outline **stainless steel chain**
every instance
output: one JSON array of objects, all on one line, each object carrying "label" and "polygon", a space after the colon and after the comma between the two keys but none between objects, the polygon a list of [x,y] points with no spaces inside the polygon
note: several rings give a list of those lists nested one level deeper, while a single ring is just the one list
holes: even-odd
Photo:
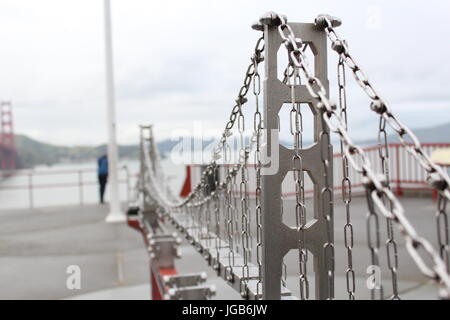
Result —
[{"label": "stainless steel chain", "polygon": [[237,180],[237,175],[232,176],[232,181],[233,199],[232,197],[233,207],[234,233],[236,252],[241,255],[241,245],[242,247],[241,240],[239,222],[240,222],[239,215],[239,204]]},{"label": "stainless steel chain", "polygon": [[220,253],[222,245],[221,244],[221,240],[220,207],[219,190],[218,179],[219,181],[218,172],[218,168],[216,163],[213,168],[212,176],[215,189],[213,193],[214,212],[215,216],[215,242],[216,258],[216,262],[213,267],[218,271],[220,266],[219,261],[220,263]]},{"label": "stainless steel chain", "polygon": [[[340,137],[347,170],[349,166],[362,175],[372,216],[378,211],[386,217],[388,222],[388,241],[386,245],[388,253],[388,261],[391,271],[397,268],[396,244],[393,235],[392,224],[397,225],[406,242],[407,249],[422,273],[442,287],[441,296],[450,299],[450,278],[448,272],[448,224],[446,210],[447,201],[450,197],[450,180],[442,168],[433,163],[425,153],[420,143],[412,132],[397,120],[384,102],[377,94],[359,67],[348,53],[347,45],[335,35],[331,18],[321,16],[317,20],[317,25],[324,28],[333,43],[333,47],[339,54],[343,61],[352,71],[357,81],[373,101],[371,107],[398,135],[401,141],[427,172],[430,184],[440,192],[437,215],[438,235],[440,254],[438,254],[430,243],[418,235],[405,216],[403,207],[389,188],[388,169],[383,169],[385,175],[381,176],[374,172],[367,156],[360,147],[354,144],[348,135],[347,122],[343,120],[343,114],[336,113],[336,106],[328,100],[325,88],[309,69],[306,55],[302,52],[303,42],[295,36],[283,17],[277,16],[280,21],[278,28],[280,35],[287,50],[295,72],[300,72],[306,80],[306,87],[311,95],[317,100],[316,106],[323,115],[323,122]],[[224,151],[226,158],[227,141],[235,124],[242,116],[242,105],[247,102],[246,96],[255,77],[255,59],[252,59],[252,63],[247,70],[245,79],[227,124],[217,147],[214,151],[212,161],[203,172],[199,183],[185,200],[174,199],[165,187],[161,190],[160,182],[162,176],[153,170],[156,161],[146,152],[145,162],[147,167],[145,188],[163,208],[176,210],[185,207],[191,220],[202,223],[204,213],[208,230],[208,221],[209,205],[213,203],[215,216],[216,249],[221,247],[221,219],[229,227],[229,211],[226,216],[220,214],[220,209],[229,210],[229,195],[237,175],[241,172],[241,183],[240,187],[242,219],[241,223],[244,264],[243,273],[249,276],[248,264],[251,251],[249,236],[251,236],[248,191],[248,182],[247,161],[250,148],[245,147],[238,164],[229,169],[222,183],[214,178],[215,190],[205,195],[204,190],[208,175],[212,173],[216,174],[217,161]],[[327,266],[328,275],[332,278],[334,271],[334,247],[331,241],[331,231],[328,225],[332,218],[332,205],[333,195],[330,187],[325,187],[321,194],[321,204],[324,209],[324,217],[327,222],[327,243],[324,247],[325,256],[330,257],[331,264]],[[329,169],[330,139],[328,133],[322,133],[321,159],[327,173]],[[254,56],[258,62],[262,62],[263,42],[261,37],[256,44]],[[257,240],[257,248],[261,246],[260,242],[261,236],[258,231],[261,221],[256,208]],[[343,199],[351,199],[351,188],[348,193],[343,190]],[[350,296],[354,292],[354,286],[346,285]],[[256,136],[257,150],[260,150],[259,134]],[[257,198],[261,190],[257,175]],[[432,263],[426,263],[421,251],[430,259]],[[299,209],[299,224],[302,229],[302,217]],[[351,242],[351,249],[353,246],[353,229],[351,226]],[[407,136],[414,142],[412,148],[407,141]],[[345,235],[350,229],[351,223],[346,225]],[[258,267],[260,266],[259,255],[257,250]],[[329,298],[333,298],[333,293],[330,289]],[[245,270],[245,260],[247,260],[247,270]],[[295,175],[296,182],[301,179]],[[392,260],[390,252],[395,254]],[[261,167],[260,162],[254,166]]]},{"label": "stainless steel chain", "polygon": [[[342,199],[345,207],[346,223],[344,227],[344,244],[347,251],[347,259],[346,282],[347,291],[349,300],[355,300],[355,290],[356,288],[355,273],[353,266],[354,231],[354,229],[351,218],[352,186],[350,178],[349,165],[348,160],[344,152],[344,145],[341,140],[340,144],[342,159],[342,167],[343,177],[341,185]],[[338,77],[339,100],[340,114],[345,127],[348,131],[347,101],[346,88],[346,79],[345,66],[341,58],[340,60],[339,58],[337,71]]]},{"label": "stainless steel chain", "polygon": [[[332,44],[332,49],[342,58],[345,63],[352,71],[356,81],[372,101],[371,109],[385,119],[386,123],[395,131],[399,139],[407,151],[414,157],[427,173],[430,186],[443,193],[446,198],[450,200],[450,177],[442,168],[431,160],[424,150],[421,143],[415,134],[410,129],[397,119],[386,102],[378,93],[370,82],[366,74],[350,53],[347,43],[340,38],[333,27],[333,18],[327,15],[320,15],[316,20],[316,25],[324,29],[328,36]],[[408,136],[412,142],[412,146],[407,140]]]},{"label": "stainless steel chain", "polygon": [[447,209],[448,199],[440,194],[438,197],[436,218],[438,241],[441,257],[444,261],[447,268],[447,272],[450,272],[450,248],[449,241],[448,220]]},{"label": "stainless steel chain", "polygon": [[256,134],[256,149],[254,154],[255,158],[254,162],[254,166],[256,178],[255,199],[255,210],[256,232],[256,260],[258,268],[258,272],[257,295],[258,297],[262,295],[262,211],[261,194],[262,190],[261,185],[261,172],[262,166],[261,147],[262,149],[261,143],[263,126],[262,115],[260,111],[259,101],[259,97],[261,93],[261,79],[259,73],[258,67],[256,64],[253,80],[253,93],[255,97],[255,105],[254,122],[253,120],[254,127],[253,129]]},{"label": "stainless steel chain", "polygon": [[306,211],[305,198],[304,181],[303,160],[300,154],[300,150],[303,149],[303,118],[301,108],[301,104],[296,101],[295,90],[296,86],[300,85],[300,78],[297,69],[293,68],[292,76],[288,80],[287,84],[291,89],[291,105],[292,105],[290,113],[290,132],[293,138],[294,154],[292,158],[292,168],[298,168],[293,171],[293,176],[296,196],[295,211],[296,228],[299,236],[298,243],[299,282],[300,295],[300,299],[305,300],[309,299],[309,284],[307,272],[308,252],[306,248],[305,229],[306,231]]},{"label": "stainless steel chain", "polygon": [[[212,248],[211,239],[211,235],[213,232],[211,224],[211,213],[210,202],[206,202],[205,205],[205,218],[207,234],[206,237],[206,245],[208,249],[208,250]],[[206,185],[205,187],[205,195],[206,193]]]},{"label": "stainless steel chain", "polygon": [[[254,50],[254,52],[251,58],[251,62],[246,71],[243,84],[240,89],[234,106],[225,127],[218,144],[213,151],[211,163],[202,171],[200,182],[195,186],[194,186],[192,191],[185,199],[176,201],[167,201],[170,200],[160,196],[165,193],[157,184],[153,186],[161,199],[164,200],[164,208],[176,208],[185,207],[193,201],[195,194],[202,192],[203,184],[207,182],[206,178],[212,167],[216,165],[216,161],[220,159],[227,142],[228,138],[232,135],[231,131],[235,125],[239,116],[242,115],[242,106],[248,101],[246,97],[251,86],[256,65],[257,66],[264,60],[263,56],[264,48],[264,38],[260,37],[257,41]],[[201,201],[205,202],[208,201],[215,195],[213,193]],[[236,173],[234,169],[232,173]]]},{"label": "stainless steel chain", "polygon": [[[250,245],[249,234],[249,205],[248,186],[248,182],[247,159],[242,166],[241,169],[240,195],[241,222],[241,234],[242,250],[243,262],[242,271],[243,277],[240,284],[242,297],[247,298],[247,293],[248,282],[250,275],[249,271],[250,253],[251,249]],[[246,152],[243,133],[246,130],[243,116],[240,120],[239,130],[240,136],[240,156],[245,155]]]},{"label": "stainless steel chain", "polygon": [[[392,222],[390,219],[386,219],[387,229],[387,236],[388,238],[385,244],[387,257],[388,267],[391,273],[391,280],[393,293],[391,297],[392,300],[398,300],[400,299],[398,291],[398,248],[394,233]],[[389,160],[389,148],[386,127],[386,122],[384,118],[380,116],[378,134],[378,142],[379,146],[378,153],[380,159],[382,171],[385,177],[385,184],[387,188],[391,189],[390,181]],[[392,206],[389,210],[393,210]]]},{"label": "stainless steel chain", "polygon": [[[320,196],[324,218],[326,222],[327,240],[324,246],[324,255],[327,262],[326,269],[329,282],[328,300],[334,298],[334,246],[332,236],[333,228],[332,224],[333,202],[333,190],[329,187],[330,169],[329,157],[331,151],[330,138],[328,133],[322,131],[320,138],[322,145],[320,146],[321,152],[321,159],[325,170],[326,182]],[[289,57],[292,64],[297,70],[300,70],[307,81],[306,85],[312,97],[317,99],[322,95],[328,102],[326,89],[322,86],[322,90],[317,94],[313,89],[312,85],[321,81],[310,73],[305,53],[302,49],[304,44],[301,39],[296,38],[291,28],[287,23],[284,17],[278,15],[277,17],[280,23],[278,25],[278,32],[288,52]],[[320,111],[323,112],[323,107]]]},{"label": "stainless steel chain", "polygon": [[[379,256],[380,246],[380,228],[379,217],[371,194],[372,190],[366,188],[366,193],[367,203],[369,211],[366,218],[366,223],[367,229],[366,233],[367,237],[367,243],[369,248],[371,260],[371,265],[380,268]],[[377,291],[378,293],[378,300],[383,300],[383,289],[382,280],[375,277],[372,278],[376,282],[372,284],[374,286],[370,289],[371,295],[371,299],[373,300],[377,299]],[[379,276],[381,277],[381,273]]]},{"label": "stainless steel chain", "polygon": [[329,186],[329,179],[333,177],[330,168],[331,164],[330,163],[331,146],[330,137],[328,132],[321,132],[321,160],[324,166],[324,176],[326,177],[324,187],[321,192],[320,196],[324,218],[326,222],[326,232],[327,240],[324,246],[324,252],[325,260],[327,263],[326,267],[329,283],[328,299],[334,299],[334,272],[335,268],[334,263],[334,258],[335,252],[332,234],[333,230],[333,191]]},{"label": "stainless steel chain", "polygon": [[234,217],[232,203],[232,197],[234,196],[232,193],[232,183],[230,173],[230,169],[228,168],[228,172],[226,192],[225,197],[226,195],[225,204],[226,202],[227,222],[227,230],[229,250],[228,255],[228,265],[227,270],[224,271],[227,273],[227,280],[232,282],[233,267],[235,263],[234,246]]},{"label": "stainless steel chain", "polygon": [[[391,220],[398,226],[399,230],[406,240],[406,247],[422,274],[442,287],[440,294],[444,297],[450,298],[450,277],[447,272],[445,264],[433,247],[427,240],[419,236],[406,217],[402,206],[395,195],[383,183],[384,177],[381,177],[374,172],[367,156],[362,149],[362,148],[354,144],[349,135],[344,122],[336,110],[336,105],[329,100],[327,96],[327,92],[320,80],[310,71],[307,57],[302,52],[299,47],[302,43],[302,39],[296,38],[284,17],[277,15],[279,21],[278,30],[294,67],[298,69],[307,80],[306,85],[308,91],[313,98],[317,99],[316,107],[323,112],[323,119],[332,132],[338,134],[344,145],[344,152],[350,164],[356,172],[362,175],[367,193],[375,205],[383,215]],[[431,259],[433,265],[428,265],[420,253],[420,250],[424,250],[426,255]],[[386,198],[392,205],[392,209],[385,206],[383,198]]]}]

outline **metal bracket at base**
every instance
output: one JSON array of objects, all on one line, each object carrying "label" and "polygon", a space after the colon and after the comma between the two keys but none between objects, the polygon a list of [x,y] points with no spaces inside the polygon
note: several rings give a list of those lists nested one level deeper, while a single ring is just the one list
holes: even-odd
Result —
[{"label": "metal bracket at base", "polygon": [[205,282],[207,277],[205,273],[199,273],[197,274],[176,275],[172,276],[165,276],[163,280],[165,284],[169,288],[166,295],[165,294],[165,299],[172,300],[206,300],[216,294],[215,286],[211,285],[212,286],[200,285],[200,284]]}]

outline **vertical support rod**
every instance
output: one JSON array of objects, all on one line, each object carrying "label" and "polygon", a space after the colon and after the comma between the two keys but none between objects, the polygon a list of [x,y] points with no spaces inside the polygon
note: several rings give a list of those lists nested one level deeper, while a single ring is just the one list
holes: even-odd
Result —
[{"label": "vertical support rod", "polygon": [[145,183],[146,171],[147,169],[145,164],[144,145],[148,139],[147,135],[145,134],[150,131],[150,126],[140,126],[140,186],[143,199],[142,198],[143,204],[143,212],[145,213],[150,211],[151,209],[151,205],[149,200],[150,200],[147,189],[144,187]]},{"label": "vertical support rod", "polygon": [[120,210],[120,204],[118,182],[118,174],[117,167],[118,157],[116,135],[115,93],[114,83],[113,60],[112,38],[111,25],[111,13],[110,0],[104,0],[105,40],[106,81],[107,93],[107,113],[108,139],[108,164],[110,199],[110,211],[106,219],[107,222],[126,222],[126,215]]}]

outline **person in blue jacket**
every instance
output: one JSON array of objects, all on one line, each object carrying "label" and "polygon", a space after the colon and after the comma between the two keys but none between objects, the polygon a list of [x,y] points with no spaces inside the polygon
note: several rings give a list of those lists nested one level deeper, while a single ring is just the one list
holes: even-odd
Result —
[{"label": "person in blue jacket", "polygon": [[100,203],[103,204],[104,202],[104,195],[108,178],[108,160],[107,155],[104,155],[99,158],[98,159],[98,171],[97,169],[98,174],[98,178],[100,189]]}]

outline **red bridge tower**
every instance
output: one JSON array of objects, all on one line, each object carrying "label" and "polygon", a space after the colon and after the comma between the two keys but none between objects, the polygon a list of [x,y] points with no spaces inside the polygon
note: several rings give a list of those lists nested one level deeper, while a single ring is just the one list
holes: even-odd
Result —
[{"label": "red bridge tower", "polygon": [[11,102],[0,102],[0,121],[1,125],[0,140],[0,165],[2,170],[12,170],[16,169],[17,152],[16,151],[14,135],[12,110],[12,106]]}]

